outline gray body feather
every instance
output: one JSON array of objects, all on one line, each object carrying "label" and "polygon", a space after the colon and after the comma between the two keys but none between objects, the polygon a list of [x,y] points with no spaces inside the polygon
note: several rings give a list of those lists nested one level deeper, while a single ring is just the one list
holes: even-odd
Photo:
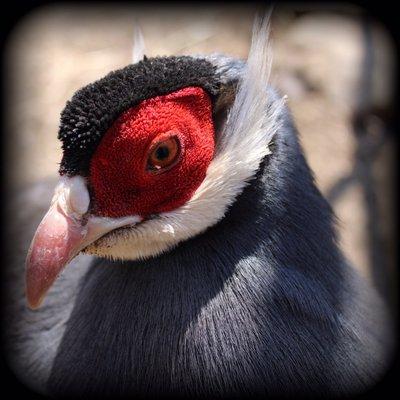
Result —
[{"label": "gray body feather", "polygon": [[[349,394],[364,390],[378,380],[385,371],[391,349],[390,326],[384,305],[377,295],[346,262],[337,247],[332,211],[316,187],[299,145],[296,131],[287,109],[283,107],[280,117],[280,127],[271,144],[271,153],[265,157],[257,174],[239,196],[221,221],[203,233],[182,243],[167,253],[142,261],[111,261],[82,257],[69,267],[50,293],[44,308],[39,311],[28,311],[20,300],[8,315],[12,315],[7,343],[14,368],[24,381],[54,395],[154,395],[223,396],[265,394],[272,395]],[[231,80],[242,71],[241,63],[221,59],[221,68],[226,68],[227,80]]]}]

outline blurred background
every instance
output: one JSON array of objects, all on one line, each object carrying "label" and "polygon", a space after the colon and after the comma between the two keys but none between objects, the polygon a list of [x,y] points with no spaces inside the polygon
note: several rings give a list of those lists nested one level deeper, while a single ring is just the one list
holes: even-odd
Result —
[{"label": "blurred background", "polygon": [[[396,65],[392,40],[385,27],[362,9],[349,5],[290,5],[275,6],[272,21],[273,59],[272,83],[288,98],[288,104],[293,113],[308,162],[315,173],[317,184],[336,212],[341,246],[349,260],[394,304],[395,300],[396,254],[394,188],[395,133],[390,123],[393,110]],[[139,5],[92,3],[88,6],[61,4],[38,7],[20,19],[8,37],[4,54],[5,70],[4,80],[6,97],[4,103],[6,145],[7,185],[11,192],[9,213],[25,221],[27,213],[35,209],[35,202],[49,203],[52,193],[35,184],[56,178],[61,151],[57,136],[59,116],[67,100],[81,87],[131,62],[134,27],[139,25],[143,33],[147,56],[208,53],[219,52],[245,59],[249,48],[253,18],[259,6],[239,4],[201,5]],[[25,256],[29,242],[24,242],[13,249]],[[32,217],[37,222],[41,215]]]}]

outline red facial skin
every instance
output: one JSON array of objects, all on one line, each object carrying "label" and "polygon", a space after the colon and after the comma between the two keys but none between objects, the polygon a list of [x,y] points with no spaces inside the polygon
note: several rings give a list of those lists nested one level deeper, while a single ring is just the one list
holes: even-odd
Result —
[{"label": "red facial skin", "polygon": [[[102,139],[91,160],[89,181],[92,197],[93,214],[115,218],[130,215],[139,215],[145,218],[149,215],[173,210],[184,204],[190,199],[205,177],[207,169],[213,157],[215,144],[211,102],[207,93],[199,87],[188,87],[172,93],[147,100],[121,114],[108,130]],[[155,144],[174,135],[179,140],[180,152],[179,157],[171,166],[156,172],[148,170],[148,158]]]}]

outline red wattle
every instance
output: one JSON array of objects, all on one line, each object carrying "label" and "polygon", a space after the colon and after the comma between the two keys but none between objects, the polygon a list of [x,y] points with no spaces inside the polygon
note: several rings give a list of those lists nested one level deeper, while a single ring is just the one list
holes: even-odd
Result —
[{"label": "red wattle", "polygon": [[[172,93],[146,100],[122,113],[105,134],[91,160],[89,180],[94,204],[94,213],[101,216],[118,217],[137,214],[144,217],[156,213],[170,211],[182,205],[190,199],[205,177],[207,168],[213,157],[215,143],[211,101],[207,93],[200,87],[188,87]],[[154,141],[162,140],[173,134],[179,139],[181,147],[181,159],[173,166],[164,172],[157,174],[149,172],[146,167],[150,149]]]}]

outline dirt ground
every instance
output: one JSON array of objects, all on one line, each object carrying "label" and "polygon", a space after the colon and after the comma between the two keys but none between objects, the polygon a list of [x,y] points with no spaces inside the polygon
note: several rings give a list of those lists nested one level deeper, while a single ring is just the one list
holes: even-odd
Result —
[{"label": "dirt ground", "polygon": [[[59,115],[66,102],[78,88],[130,63],[134,28],[137,24],[142,28],[147,56],[220,52],[244,58],[248,51],[255,8],[250,6],[236,5],[172,7],[99,6],[91,7],[58,5],[39,8],[22,19],[9,37],[6,54],[7,132],[9,143],[7,151],[10,185],[18,190],[28,184],[47,177],[56,176],[61,153],[57,135]],[[321,190],[328,198],[335,183],[353,171],[358,143],[350,121],[357,106],[362,85],[361,74],[365,50],[361,22],[355,9],[333,12],[327,10],[279,9],[273,15],[272,30],[274,57],[272,81],[288,97],[306,155]],[[362,187],[357,183],[350,185],[332,203],[339,220],[340,243],[350,261],[368,278],[373,279],[369,232],[371,228]],[[390,199],[393,193],[390,188],[392,170],[389,162],[395,155],[390,140],[384,140],[375,160],[370,163],[378,195],[379,224],[383,249],[393,260],[394,245],[391,239],[393,232],[390,222],[393,217]],[[374,52],[374,65],[371,96],[366,99],[370,106],[386,109],[391,101],[394,69],[392,44],[383,27],[373,21],[372,45]],[[381,135],[377,127],[375,137]]]}]

